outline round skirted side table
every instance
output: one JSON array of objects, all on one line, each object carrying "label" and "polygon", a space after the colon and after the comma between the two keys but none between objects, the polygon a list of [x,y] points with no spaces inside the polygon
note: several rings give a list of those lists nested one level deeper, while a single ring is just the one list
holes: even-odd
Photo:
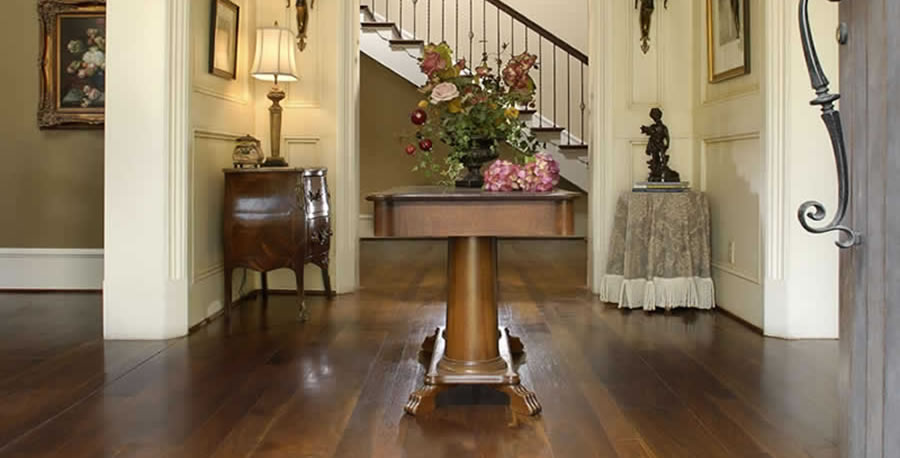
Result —
[{"label": "round skirted side table", "polygon": [[705,309],[715,308],[714,284],[711,275],[710,221],[709,205],[705,194],[692,191],[679,192],[630,192],[623,195],[617,205],[613,232],[609,245],[608,267],[600,285],[600,299],[606,302],[619,304],[619,308],[640,308],[648,311],[683,307]]}]

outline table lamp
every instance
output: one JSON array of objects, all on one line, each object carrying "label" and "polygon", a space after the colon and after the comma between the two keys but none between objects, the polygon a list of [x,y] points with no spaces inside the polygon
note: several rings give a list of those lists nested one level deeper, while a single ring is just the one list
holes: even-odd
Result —
[{"label": "table lamp", "polygon": [[279,81],[286,82],[295,82],[299,79],[296,75],[296,66],[294,44],[295,39],[293,34],[290,30],[279,27],[277,21],[273,27],[258,28],[257,32],[255,56],[251,74],[254,78],[265,81],[271,81],[275,84],[266,97],[272,101],[270,110],[271,156],[264,162],[263,167],[277,167],[288,166],[287,161],[280,155],[281,143],[282,110],[280,103],[286,96],[285,92],[278,87]]}]

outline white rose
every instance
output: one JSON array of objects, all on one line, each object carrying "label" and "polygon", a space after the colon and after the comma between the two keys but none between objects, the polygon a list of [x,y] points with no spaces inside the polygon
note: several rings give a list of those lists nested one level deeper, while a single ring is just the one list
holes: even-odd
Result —
[{"label": "white rose", "polygon": [[104,53],[95,47],[93,47],[83,55],[82,60],[88,64],[92,64],[99,67],[105,63],[105,57]]},{"label": "white rose", "polygon": [[431,96],[431,102],[435,104],[446,102],[456,99],[460,95],[457,87],[453,83],[445,82],[437,85],[433,90]]}]

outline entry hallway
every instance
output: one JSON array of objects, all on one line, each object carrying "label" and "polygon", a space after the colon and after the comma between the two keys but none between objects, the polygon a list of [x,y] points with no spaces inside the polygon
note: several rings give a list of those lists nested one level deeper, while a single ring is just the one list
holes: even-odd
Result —
[{"label": "entry hallway", "polygon": [[292,296],[272,296],[264,308],[261,298],[243,304],[227,330],[221,318],[185,339],[163,342],[102,342],[101,301],[99,294],[0,294],[0,457],[452,457],[777,457],[836,457],[838,345],[835,341],[792,342],[765,338],[722,313],[685,311],[670,313],[623,312],[597,301],[584,289],[586,246],[583,241],[504,241],[500,246],[501,323],[523,339],[527,356],[521,371],[525,385],[537,393],[545,411],[537,418],[515,418],[492,391],[464,389],[452,392],[432,417],[406,417],[402,410],[410,392],[420,385],[425,371],[416,358],[421,341],[443,322],[446,254],[444,242],[362,241],[361,293],[335,299],[309,298],[311,321],[297,324]]}]

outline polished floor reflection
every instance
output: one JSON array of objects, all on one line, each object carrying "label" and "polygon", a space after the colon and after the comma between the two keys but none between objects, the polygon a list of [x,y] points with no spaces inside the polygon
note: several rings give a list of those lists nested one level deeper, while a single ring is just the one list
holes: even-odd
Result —
[{"label": "polished floor reflection", "polygon": [[763,338],[728,317],[714,312],[626,313],[596,301],[583,289],[586,244],[576,241],[507,241],[500,247],[501,323],[523,338],[528,356],[520,374],[543,402],[544,414],[535,418],[513,417],[501,398],[489,390],[464,388],[448,393],[435,415],[413,418],[402,414],[407,395],[421,382],[424,370],[416,358],[421,340],[443,321],[445,249],[441,242],[362,242],[362,292],[331,301],[310,297],[311,322],[295,323],[292,297],[280,296],[245,303],[227,330],[220,319],[186,339],[163,342],[102,342],[100,296],[92,294],[0,294],[0,457],[495,457],[766,457],[836,457],[836,385],[838,350],[836,341],[793,342]]}]

